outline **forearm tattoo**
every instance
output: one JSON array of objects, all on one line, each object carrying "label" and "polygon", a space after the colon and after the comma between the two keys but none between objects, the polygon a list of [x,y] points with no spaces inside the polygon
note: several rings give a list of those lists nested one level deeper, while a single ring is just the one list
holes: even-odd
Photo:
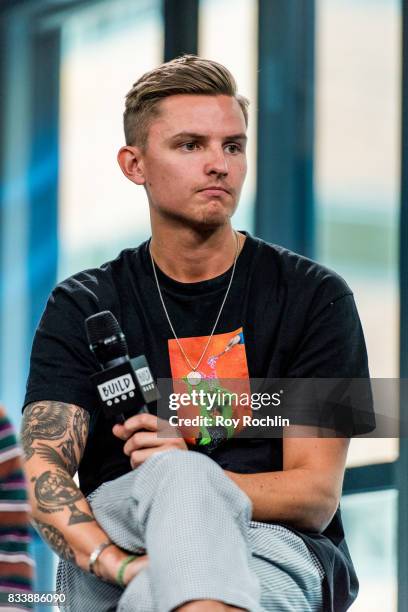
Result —
[{"label": "forearm tattoo", "polygon": [[95,520],[92,516],[78,509],[75,503],[84,498],[82,493],[76,486],[71,477],[64,471],[58,468],[53,472],[48,470],[37,477],[32,477],[31,482],[35,483],[34,490],[34,495],[37,502],[37,509],[44,513],[52,513],[62,511],[68,507],[70,514],[68,525],[72,525],[85,522],[90,522]]},{"label": "forearm tattoo", "polygon": [[35,525],[43,539],[47,542],[60,558],[73,562],[75,562],[75,556],[74,552],[65,539],[61,531],[60,531],[55,527],[49,524],[36,520]]},{"label": "forearm tattoo", "polygon": [[59,468],[66,469],[71,476],[75,475],[77,468],[77,461],[75,455],[72,438],[57,446],[62,449],[61,450],[64,460],[54,447],[48,445],[40,442],[35,449],[35,453],[52,465]]},{"label": "forearm tattoo", "polygon": [[85,447],[88,432],[89,416],[87,412],[80,407],[59,402],[46,401],[32,404],[25,409],[22,431],[22,442],[27,460],[36,455],[42,458],[50,465],[50,469],[37,474],[30,480],[34,483],[34,493],[38,509],[44,513],[60,512],[67,508],[70,512],[68,525],[94,521],[93,516],[80,510],[76,504],[84,497],[72,479],[76,471]]},{"label": "forearm tattoo", "polygon": [[61,452],[64,458],[64,463],[68,472],[72,476],[76,473],[78,465],[78,461],[75,454],[75,447],[73,438],[71,433],[69,433],[69,438],[58,446],[61,450]]},{"label": "forearm tattoo", "polygon": [[[67,404],[49,401],[28,405],[24,412],[22,430],[22,444],[27,461],[36,453],[52,464],[66,469],[71,475],[75,474],[80,460],[84,451],[88,432],[89,420],[89,414],[81,408]],[[39,440],[61,440],[60,445],[49,445],[40,442],[34,447],[33,443]],[[59,453],[56,449],[60,449]]]},{"label": "forearm tattoo", "polygon": [[90,418],[88,413],[81,409],[77,409],[73,416],[73,428],[75,439],[79,449],[80,455],[83,453],[85,446],[89,426],[89,422]]},{"label": "forearm tattoo", "polygon": [[21,439],[25,455],[27,460],[31,458],[35,452],[32,445],[35,440],[57,440],[61,438],[66,434],[69,417],[66,404],[59,402],[53,402],[41,402],[32,404],[26,407],[23,416],[22,430]]}]

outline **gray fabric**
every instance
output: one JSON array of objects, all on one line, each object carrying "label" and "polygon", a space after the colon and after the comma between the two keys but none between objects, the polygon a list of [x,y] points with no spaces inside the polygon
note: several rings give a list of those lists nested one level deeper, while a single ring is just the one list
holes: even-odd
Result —
[{"label": "gray fabric", "polygon": [[191,451],[172,450],[156,453],[135,470],[113,481],[104,484],[88,498],[96,519],[112,540],[123,549],[133,552],[143,546],[149,553],[149,565],[134,578],[125,590],[100,580],[68,562],[60,561],[57,577],[57,589],[69,594],[70,606],[63,609],[69,612],[105,612],[116,610],[120,612],[168,612],[188,601],[196,599],[214,599],[255,612],[320,612],[322,608],[322,568],[300,538],[284,527],[251,521],[251,503],[247,495],[227,477],[220,466],[207,456]]}]

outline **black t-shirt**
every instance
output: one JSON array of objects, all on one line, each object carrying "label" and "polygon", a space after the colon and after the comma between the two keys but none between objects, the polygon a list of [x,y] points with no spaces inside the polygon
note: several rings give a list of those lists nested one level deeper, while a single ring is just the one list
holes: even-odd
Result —
[{"label": "black t-shirt", "polygon": [[[304,257],[246,234],[247,238],[238,260],[232,285],[212,340],[218,347],[235,333],[241,337],[235,360],[231,361],[233,372],[246,373],[252,378],[368,378],[367,358],[363,334],[351,290],[337,274]],[[122,452],[123,443],[112,435],[111,424],[101,415],[95,390],[88,377],[100,369],[87,344],[84,322],[89,315],[105,310],[112,311],[126,336],[130,356],[145,354],[155,378],[171,378],[179,369],[173,336],[163,310],[155,284],[147,241],[137,248],[123,250],[116,259],[98,268],[81,272],[60,283],[51,294],[34,339],[25,403],[47,400],[76,404],[91,414],[89,437],[79,469],[80,488],[86,496],[102,483],[127,473],[130,469],[129,460]],[[158,270],[158,278],[169,315],[179,338],[188,339],[184,345],[199,357],[212,328],[231,276],[231,269],[216,278],[196,283],[179,283]],[[327,588],[325,610],[345,610],[357,595],[358,583],[344,537],[339,508],[324,534],[303,533],[287,526],[300,535],[321,561],[326,573]],[[232,438],[215,450],[212,457],[222,468],[241,473],[252,473],[282,470],[282,439],[264,439]],[[356,427],[352,434],[363,433],[374,428],[373,420]]]}]

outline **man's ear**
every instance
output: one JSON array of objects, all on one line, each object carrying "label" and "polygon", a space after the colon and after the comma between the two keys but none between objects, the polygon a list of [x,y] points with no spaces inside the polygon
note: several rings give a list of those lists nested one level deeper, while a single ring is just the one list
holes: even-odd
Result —
[{"label": "man's ear", "polygon": [[129,146],[124,146],[118,151],[117,160],[124,175],[133,182],[139,185],[145,184],[144,169],[141,150],[139,147]]}]

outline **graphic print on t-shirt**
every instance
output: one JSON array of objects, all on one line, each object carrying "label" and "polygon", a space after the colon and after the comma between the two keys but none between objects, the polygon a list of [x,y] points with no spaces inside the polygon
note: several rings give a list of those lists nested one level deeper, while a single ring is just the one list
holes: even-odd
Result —
[{"label": "graphic print on t-shirt", "polygon": [[[181,394],[196,392],[197,401],[186,406],[181,405],[177,411],[179,422],[185,423],[187,418],[193,420],[192,425],[180,425],[179,429],[185,439],[191,444],[209,445],[231,437],[242,429],[242,416],[251,414],[251,406],[246,403],[237,402],[236,396],[241,397],[243,393],[250,397],[249,375],[245,347],[243,328],[241,327],[233,331],[221,334],[214,334],[196,371],[202,376],[198,384],[191,384],[186,376],[193,370],[187,363],[175,339],[169,339],[168,344],[169,356],[174,393]],[[196,367],[210,336],[199,337],[180,338],[179,341],[191,364]]]}]

